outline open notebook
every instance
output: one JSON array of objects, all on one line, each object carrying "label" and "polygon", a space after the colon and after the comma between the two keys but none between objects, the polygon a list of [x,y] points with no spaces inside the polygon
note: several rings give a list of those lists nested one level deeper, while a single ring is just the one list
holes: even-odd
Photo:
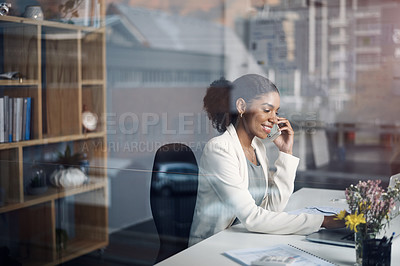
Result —
[{"label": "open notebook", "polygon": [[[339,229],[322,229],[317,232],[311,234],[306,236],[306,239],[310,241],[322,243],[338,245],[351,247],[355,247],[354,240],[354,232],[346,228]],[[385,229],[386,233],[382,232],[380,237],[383,237],[383,235],[390,236],[393,232],[395,237],[400,235],[400,215],[391,220],[390,225]],[[394,186],[396,179],[400,179],[400,174],[396,174],[390,178],[389,186]],[[398,212],[400,207],[400,201],[395,202],[396,207],[395,211]]]},{"label": "open notebook", "polygon": [[274,246],[262,248],[255,248],[234,250],[228,251],[222,254],[237,262],[242,265],[247,265],[251,266],[253,262],[265,256],[278,256],[291,257],[295,260],[289,265],[298,266],[314,266],[318,265],[322,266],[329,265],[334,265],[334,264],[326,260],[290,244],[286,245],[283,244]]}]

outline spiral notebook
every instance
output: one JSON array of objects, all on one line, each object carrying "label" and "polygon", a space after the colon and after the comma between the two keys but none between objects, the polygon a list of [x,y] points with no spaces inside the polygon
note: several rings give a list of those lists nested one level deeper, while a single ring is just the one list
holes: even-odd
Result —
[{"label": "spiral notebook", "polygon": [[246,265],[251,266],[252,262],[257,260],[265,256],[277,256],[292,257],[296,259],[293,262],[287,265],[294,266],[315,266],[336,265],[322,258],[289,244],[287,245],[282,245],[278,245],[264,248],[258,248],[244,249],[234,250],[228,251],[222,254],[242,265]]}]

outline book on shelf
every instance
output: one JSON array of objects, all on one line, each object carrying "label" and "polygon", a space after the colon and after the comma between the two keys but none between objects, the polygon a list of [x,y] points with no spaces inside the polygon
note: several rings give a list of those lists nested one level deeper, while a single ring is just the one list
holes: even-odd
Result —
[{"label": "book on shelf", "polygon": [[4,104],[4,98],[0,98],[0,143],[6,142],[5,141],[5,121]]},{"label": "book on shelf", "polygon": [[13,103],[13,98],[9,98],[9,103],[8,108],[9,106],[8,115],[8,134],[9,138],[8,142],[12,142],[13,140],[13,111],[14,107]]},{"label": "book on shelf", "polygon": [[27,98],[23,98],[23,106],[22,119],[21,140],[25,140],[25,133],[26,127],[25,129],[26,121],[26,116],[27,102]]},{"label": "book on shelf", "polygon": [[17,135],[16,137],[17,127],[17,118],[16,120],[17,112],[17,98],[12,98],[13,111],[12,116],[12,142],[18,141],[17,140]]},{"label": "book on shelf", "polygon": [[5,136],[4,142],[9,142],[9,98],[8,96],[4,96],[4,138]]},{"label": "book on shelf", "polygon": [[14,98],[15,100],[14,120],[15,122],[15,137],[14,141],[21,141],[22,139],[22,124],[23,106],[23,98]]},{"label": "book on shelf", "polygon": [[21,141],[26,140],[30,140],[31,136],[31,127],[32,105],[32,101],[31,97],[24,97],[26,98],[19,97],[13,98],[6,96],[0,98],[0,143]]},{"label": "book on shelf", "polygon": [[25,122],[26,120],[25,127],[25,136],[24,140],[30,140],[31,128],[31,124],[32,106],[32,101],[30,97],[27,97],[26,113],[26,117]]}]

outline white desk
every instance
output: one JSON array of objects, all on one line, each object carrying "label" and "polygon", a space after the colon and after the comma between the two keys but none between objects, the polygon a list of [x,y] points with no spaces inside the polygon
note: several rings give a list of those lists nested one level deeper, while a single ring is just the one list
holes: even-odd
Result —
[{"label": "white desk", "polygon": [[[277,245],[278,244],[291,244],[339,265],[354,265],[355,261],[355,252],[354,248],[342,247],[338,246],[314,243],[306,240],[304,236],[296,235],[277,235],[254,233],[249,232],[240,225],[238,225],[223,231],[171,257],[156,265],[184,266],[225,265],[230,265],[237,266],[239,264],[221,254],[226,251],[235,249],[254,248],[259,248]],[[340,208],[346,208],[345,200],[333,202],[332,199],[344,199],[344,191],[303,188],[292,195],[286,209],[287,211],[294,210],[309,206],[336,206]],[[400,265],[400,253],[396,252],[400,249],[400,236],[393,240],[391,266]]]}]

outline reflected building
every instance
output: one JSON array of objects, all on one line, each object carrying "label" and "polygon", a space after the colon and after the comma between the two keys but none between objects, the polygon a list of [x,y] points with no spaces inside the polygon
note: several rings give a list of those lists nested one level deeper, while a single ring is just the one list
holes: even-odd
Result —
[{"label": "reflected building", "polygon": [[[215,132],[210,129],[208,120],[202,112],[202,102],[207,86],[213,81],[223,76],[231,80],[249,72],[263,74],[263,70],[252,60],[243,44],[232,30],[222,25],[209,21],[169,14],[160,10],[153,10],[128,6],[123,4],[111,4],[108,9],[106,21],[107,27],[107,72],[108,94],[108,109],[115,117],[113,123],[121,124],[121,116],[130,112],[134,113],[134,118],[122,119],[124,129],[138,129],[136,130],[126,130],[134,134],[109,134],[109,142],[114,143],[139,142],[167,143],[176,141],[197,143],[207,141]],[[182,119],[191,120],[185,125]],[[183,114],[187,114],[186,119],[179,116]],[[187,129],[179,130],[182,126]]]},{"label": "reflected building", "polygon": [[[223,29],[220,25],[205,25],[210,23],[189,18],[185,19],[173,16],[162,11],[138,8],[120,4],[113,4],[108,7],[107,18],[107,32],[108,66],[108,82],[113,87],[140,87],[144,88],[155,87],[171,88],[176,87],[196,87],[208,85],[210,81],[223,75],[224,66],[223,47],[221,40]],[[199,42],[200,36],[195,36],[195,34],[203,35],[203,42]]]},{"label": "reflected building", "polygon": [[238,18],[235,23],[235,28],[238,34],[242,39],[250,52],[260,66],[264,69],[268,76],[277,86],[283,95],[282,99],[285,103],[294,104],[294,110],[301,110],[302,97],[307,96],[307,91],[303,88],[308,88],[306,79],[304,78],[307,73],[307,53],[302,52],[307,45],[305,38],[300,36],[305,36],[307,29],[302,18],[306,16],[306,8],[300,6],[294,7],[292,4],[293,11],[287,9],[283,12],[278,7],[263,9],[259,11],[256,15],[245,18]]},{"label": "reflected building", "polygon": [[306,165],[300,165],[300,169],[318,168],[318,164],[308,164],[316,155],[317,149],[329,149],[330,153],[324,164],[337,160],[344,162],[372,162],[382,165],[381,169],[375,165],[377,175],[386,172],[391,156],[400,150],[397,139],[400,131],[400,120],[397,115],[400,98],[400,66],[399,62],[400,52],[399,44],[400,26],[398,16],[400,9],[399,1],[327,0],[309,0],[307,1],[269,1],[247,17],[236,19],[235,29],[254,58],[282,92],[282,114],[307,131],[307,114],[313,114],[314,129],[325,131],[328,139],[326,143],[311,143],[316,135],[310,134],[305,136],[300,129],[298,133],[300,149],[300,158],[306,158]]},{"label": "reflected building", "polygon": [[269,77],[275,82],[282,92],[284,102],[292,104],[294,111],[314,111],[319,110],[319,119],[325,121],[333,120],[328,111],[333,108],[333,112],[343,109],[343,101],[348,98],[348,90],[352,75],[345,71],[345,65],[351,71],[351,66],[346,62],[348,51],[347,47],[349,43],[345,33],[340,28],[339,18],[332,18],[339,15],[332,11],[330,15],[333,22],[329,22],[329,14],[326,2],[306,1],[297,1],[290,4],[283,0],[279,4],[272,6],[265,6],[252,16],[236,20],[236,29],[251,53],[267,72]]},{"label": "reflected building", "polygon": [[[388,95],[399,95],[399,90],[396,85],[398,74],[398,64],[393,62],[399,57],[393,39],[397,28],[396,24],[399,20],[396,15],[400,9],[398,2],[392,1],[329,0],[292,1],[278,1],[273,5],[266,5],[250,16],[236,19],[235,29],[256,61],[283,92],[283,100],[287,103],[291,103],[295,111],[317,111],[320,119],[330,125],[339,122],[345,116],[346,122],[354,118],[354,123],[367,121],[358,121],[357,117],[346,115],[349,111],[355,113],[354,106],[357,102],[363,102],[367,90],[371,95],[372,85],[377,88],[377,81],[381,82],[380,87],[391,88],[381,93]],[[383,115],[375,119],[385,119]]]},{"label": "reflected building", "polygon": [[[107,12],[107,57],[108,109],[113,117],[109,118],[115,126],[111,130],[114,134],[109,133],[108,141],[111,146],[109,150],[113,157],[135,157],[144,162],[153,156],[157,148],[165,143],[177,141],[181,142],[198,141],[202,138],[201,134],[189,134],[184,130],[183,134],[179,134],[180,113],[186,114],[189,118],[182,118],[193,122],[188,131],[200,132],[204,134],[207,124],[207,120],[201,112],[203,106],[201,100],[210,81],[217,79],[224,75],[224,64],[225,60],[221,38],[223,28],[218,25],[192,19],[186,19],[173,16],[161,11],[133,7],[121,4],[111,4]],[[124,143],[131,143],[133,147],[123,148]],[[203,34],[201,43],[195,33]],[[209,40],[218,40],[214,42]]]},{"label": "reflected building", "polygon": [[[153,10],[121,4],[110,4],[107,10],[106,24],[107,94],[107,127],[108,163],[110,182],[111,191],[110,196],[113,206],[124,206],[135,202],[132,212],[119,213],[117,208],[110,208],[110,228],[119,228],[142,220],[146,217],[151,217],[148,190],[143,188],[149,187],[155,152],[160,146],[167,143],[183,143],[190,147],[199,161],[203,147],[209,139],[217,134],[203,111],[203,98],[209,84],[222,76],[232,80],[248,72],[264,74],[262,70],[249,55],[244,45],[232,30],[222,25],[208,21],[170,14],[160,10]],[[128,188],[141,188],[133,193]]]}]

